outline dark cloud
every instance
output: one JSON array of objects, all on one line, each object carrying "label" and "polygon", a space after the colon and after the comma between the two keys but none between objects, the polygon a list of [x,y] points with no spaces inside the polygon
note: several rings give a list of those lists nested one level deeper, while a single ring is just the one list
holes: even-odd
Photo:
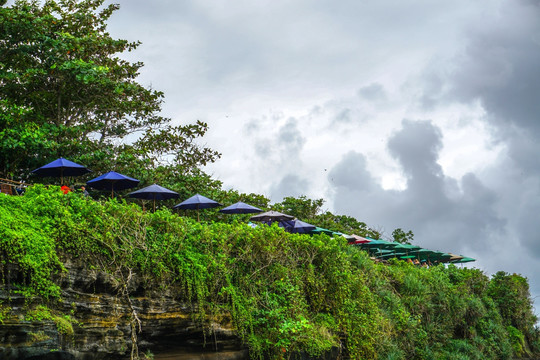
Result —
[{"label": "dark cloud", "polygon": [[442,147],[442,134],[439,128],[435,127],[430,121],[415,121],[403,120],[402,124],[403,128],[392,136],[388,142],[388,148],[392,156],[399,160],[405,172],[409,177],[418,179],[423,177],[430,176],[440,177],[442,172],[441,166],[437,163],[438,154]]},{"label": "dark cloud", "polygon": [[[531,165],[540,170],[537,163],[529,164],[528,153],[539,149],[531,146],[526,147],[521,139],[529,137],[536,140],[540,135],[540,122],[538,118],[540,111],[540,29],[540,2],[526,1],[515,1],[510,3],[503,3],[500,18],[487,20],[469,31],[465,49],[462,54],[453,59],[456,70],[444,76],[449,85],[449,89],[445,95],[440,97],[439,101],[455,100],[466,103],[478,101],[486,112],[489,123],[495,127],[496,135],[511,146],[510,153],[515,161],[522,162],[525,169]],[[436,76],[432,74],[428,77]]]},{"label": "dark cloud", "polygon": [[358,192],[365,193],[371,193],[376,187],[375,181],[371,175],[367,170],[365,156],[354,151],[350,151],[342,157],[341,161],[336,164],[329,172],[328,179],[335,190],[339,192],[347,192],[354,193]]},{"label": "dark cloud", "polygon": [[404,120],[402,124],[403,128],[392,136],[388,142],[390,153],[399,162],[407,179],[406,189],[402,191],[386,190],[381,187],[366,168],[366,158],[361,154],[352,152],[345,155],[329,174],[329,180],[335,194],[335,208],[338,213],[348,213],[361,219],[377,229],[383,229],[388,236],[394,228],[412,229],[419,243],[424,246],[454,252],[464,252],[484,249],[490,235],[495,232],[503,232],[505,222],[497,215],[496,208],[498,199],[497,194],[488,188],[473,174],[467,174],[459,182],[446,176],[437,162],[442,143],[441,131],[429,121],[414,121]]},{"label": "dark cloud", "polygon": [[[492,189],[499,194],[503,194],[503,200],[499,204],[499,212],[512,229],[507,240],[523,245],[533,256],[540,258],[540,244],[537,240],[540,229],[536,214],[540,212],[540,187],[537,179],[540,174],[540,144],[537,140],[540,136],[540,66],[540,1],[515,1],[510,3],[503,3],[499,17],[488,19],[470,30],[467,34],[465,50],[453,60],[455,70],[446,74],[428,75],[428,77],[440,77],[448,84],[448,90],[431,98],[442,103],[449,100],[470,104],[478,101],[486,113],[484,119],[489,126],[496,141],[506,147],[505,157],[485,171],[484,178],[489,177]],[[476,189],[468,192],[478,195]]]}]

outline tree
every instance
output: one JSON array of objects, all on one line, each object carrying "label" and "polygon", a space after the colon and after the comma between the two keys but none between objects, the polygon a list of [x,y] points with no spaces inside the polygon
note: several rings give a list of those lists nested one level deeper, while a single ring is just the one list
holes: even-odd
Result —
[{"label": "tree", "polygon": [[131,63],[120,58],[118,54],[135,50],[140,43],[112,38],[107,31],[107,20],[120,6],[113,4],[105,6],[103,0],[49,0],[44,2],[25,0],[17,0],[13,6],[0,8],[0,107],[4,114],[0,121],[0,136],[11,139],[11,145],[2,145],[4,164],[2,171],[12,176],[24,177],[38,162],[42,164],[59,156],[69,157],[97,170],[108,170],[124,163],[138,162],[140,168],[155,169],[168,161],[168,169],[179,167],[188,172],[196,167],[216,160],[221,155],[213,150],[197,145],[195,140],[208,130],[204,122],[180,126],[171,125],[171,120],[160,115],[163,93],[143,86],[136,81],[142,62]]},{"label": "tree", "polygon": [[324,203],[324,199],[315,199],[317,200],[310,199],[305,196],[301,196],[297,198],[291,197],[285,197],[281,203],[277,203],[272,206],[273,210],[279,211],[296,217],[305,221],[308,221],[313,218],[319,213],[321,208]]},{"label": "tree", "polygon": [[393,232],[392,231],[393,241],[403,244],[408,244],[410,245],[414,239],[414,235],[412,231],[410,230],[406,232],[400,228],[396,228]]}]

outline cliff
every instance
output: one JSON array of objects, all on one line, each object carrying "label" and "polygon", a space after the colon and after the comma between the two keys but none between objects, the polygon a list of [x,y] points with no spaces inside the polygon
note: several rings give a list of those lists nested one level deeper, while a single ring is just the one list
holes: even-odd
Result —
[{"label": "cliff", "polygon": [[0,303],[9,306],[9,316],[4,310],[4,317],[0,326],[0,359],[82,359],[86,360],[130,358],[134,339],[142,359],[147,350],[151,349],[153,354],[181,347],[184,354],[191,354],[190,358],[196,359],[201,352],[212,353],[226,352],[228,359],[248,358],[247,352],[235,332],[229,319],[222,319],[221,323],[212,323],[212,335],[206,333],[201,325],[194,322],[193,317],[194,310],[191,305],[177,300],[174,295],[166,292],[147,292],[142,290],[136,277],[129,282],[129,299],[120,294],[113,278],[106,273],[89,269],[83,265],[66,262],[65,271],[57,280],[62,289],[60,299],[28,305],[24,296],[16,293],[16,288],[10,285],[23,275],[17,266],[3,267],[10,276],[4,277],[5,283],[0,288]]},{"label": "cliff", "polygon": [[34,186],[22,197],[0,196],[0,359],[43,358],[44,354],[53,359],[114,359],[146,356],[147,350],[157,354],[163,349],[179,346],[190,349],[225,350],[228,357],[281,358],[322,359],[503,359],[534,357],[539,351],[539,334],[526,279],[516,274],[497,273],[490,278],[477,269],[437,266],[422,269],[398,260],[384,264],[374,263],[364,251],[347,245],[345,239],[290,234],[277,227],[262,226],[254,229],[243,223],[198,223],[167,211],[144,212],[136,205],[112,200],[97,202],[75,194],[62,195],[57,189]]}]

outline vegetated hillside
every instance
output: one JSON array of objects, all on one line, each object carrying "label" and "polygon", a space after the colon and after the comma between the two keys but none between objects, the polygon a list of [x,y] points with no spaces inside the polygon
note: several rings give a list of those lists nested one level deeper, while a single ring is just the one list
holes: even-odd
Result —
[{"label": "vegetated hillside", "polygon": [[[60,314],[62,295],[58,284],[66,261],[86,263],[87,268],[108,273],[117,281],[119,298],[130,298],[120,296],[136,275],[145,291],[175,293],[178,301],[193,302],[193,318],[211,333],[213,323],[229,319],[253,357],[284,358],[301,354],[316,358],[331,351],[342,357],[357,359],[503,359],[529,356],[539,351],[539,333],[532,310],[527,280],[516,274],[498,273],[490,279],[477,269],[438,266],[420,269],[402,261],[391,261],[389,265],[375,263],[362,251],[347,245],[345,239],[290,234],[277,227],[263,226],[252,228],[243,223],[199,223],[164,210],[154,213],[144,212],[136,205],[115,201],[97,202],[75,193],[64,195],[55,187],[48,188],[37,185],[28,189],[24,196],[0,196],[0,249],[2,269],[8,264],[17,264],[25,275],[15,287],[28,298],[25,306],[30,317],[38,308],[61,320],[62,327],[78,326],[76,314]],[[8,299],[0,307],[0,323],[12,320],[12,310]],[[1,271],[2,281],[5,286],[5,271]],[[126,344],[131,340],[126,334]]]}]

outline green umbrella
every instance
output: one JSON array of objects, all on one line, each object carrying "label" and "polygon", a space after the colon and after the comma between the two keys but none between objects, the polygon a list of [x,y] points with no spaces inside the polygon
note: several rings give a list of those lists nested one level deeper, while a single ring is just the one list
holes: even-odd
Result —
[{"label": "green umbrella", "polygon": [[454,263],[464,263],[477,261],[475,259],[468,257],[462,257],[464,258],[454,261],[451,262]]},{"label": "green umbrella", "polygon": [[309,233],[312,234],[325,234],[331,236],[335,235],[336,234],[340,234],[333,231],[319,227],[314,228],[316,229],[310,231]]},{"label": "green umbrella", "polygon": [[404,256],[406,255],[405,253],[397,252],[390,252],[392,253],[387,253],[376,257],[383,259],[388,259],[388,258]]},{"label": "green umbrella", "polygon": [[371,240],[370,242],[362,244],[360,244],[360,247],[364,248],[368,248],[373,249],[371,248],[384,249],[388,249],[396,247],[400,243],[396,243],[383,240]]}]

